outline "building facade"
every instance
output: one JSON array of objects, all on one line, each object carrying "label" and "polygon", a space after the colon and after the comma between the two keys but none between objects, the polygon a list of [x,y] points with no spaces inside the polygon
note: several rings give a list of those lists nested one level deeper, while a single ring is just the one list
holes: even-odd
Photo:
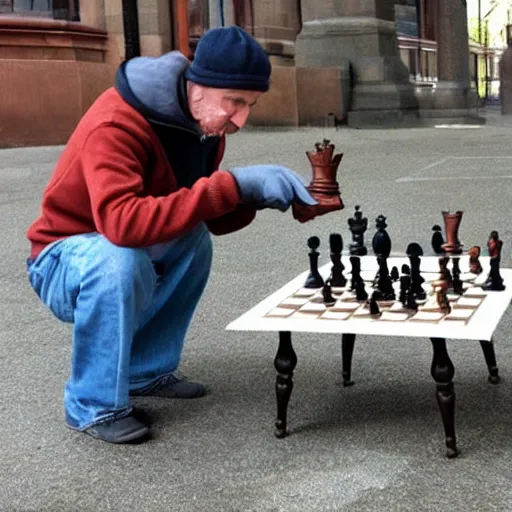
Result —
[{"label": "building facade", "polygon": [[[210,27],[235,24],[242,26],[262,43],[273,63],[272,88],[257,105],[249,121],[254,124],[299,126],[344,123],[354,127],[416,125],[437,120],[464,122],[476,120],[478,100],[470,78],[470,58],[467,13],[464,0],[259,0],[137,0],[138,15],[129,37],[136,37],[141,55],[158,55],[176,48],[192,58],[199,36]],[[116,68],[125,57],[125,44],[122,0],[0,0],[0,73],[3,93],[0,97],[0,146],[55,144],[64,143],[80,117],[99,94],[113,83]]]}]

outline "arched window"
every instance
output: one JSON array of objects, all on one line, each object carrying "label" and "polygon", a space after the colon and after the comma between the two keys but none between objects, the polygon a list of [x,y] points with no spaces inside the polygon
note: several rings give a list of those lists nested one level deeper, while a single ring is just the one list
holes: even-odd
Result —
[{"label": "arched window", "polygon": [[80,21],[79,10],[79,0],[0,0],[0,14],[6,14],[10,15],[47,17],[49,18],[66,20],[71,21]]}]

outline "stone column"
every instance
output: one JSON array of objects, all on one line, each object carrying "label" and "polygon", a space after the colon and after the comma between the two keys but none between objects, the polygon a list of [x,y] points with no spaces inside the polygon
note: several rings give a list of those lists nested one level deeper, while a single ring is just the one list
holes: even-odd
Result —
[{"label": "stone column", "polygon": [[[437,21],[436,25],[437,45],[438,81],[435,88],[432,92],[430,102],[427,94],[425,98],[420,97],[422,110],[425,116],[452,118],[460,121],[466,117],[475,117],[478,104],[478,94],[470,88],[469,67],[469,54],[466,0],[437,0]],[[429,112],[430,107],[433,111]]]},{"label": "stone column", "polygon": [[80,20],[83,24],[103,30],[106,30],[107,26],[106,24],[105,9],[105,0],[89,0],[86,2],[81,2],[80,7]]},{"label": "stone column", "polygon": [[322,0],[302,0],[302,29],[297,38],[296,45],[296,65],[302,67],[332,67],[341,68],[345,83],[344,90],[352,84],[352,88],[346,96],[350,96],[348,108],[348,124],[354,126],[389,125],[419,122],[418,105],[408,72],[399,55],[394,18],[394,8],[395,0],[346,0],[342,1]]},{"label": "stone column", "polygon": [[138,0],[139,23],[141,51],[141,55],[158,56],[171,50],[172,46],[171,17],[169,0]]},{"label": "stone column", "polygon": [[254,25],[253,30],[254,35],[266,50],[269,55],[273,56],[274,63],[280,65],[293,64],[293,60],[295,53],[295,40],[301,28],[300,17],[300,9],[298,0],[252,0]]}]

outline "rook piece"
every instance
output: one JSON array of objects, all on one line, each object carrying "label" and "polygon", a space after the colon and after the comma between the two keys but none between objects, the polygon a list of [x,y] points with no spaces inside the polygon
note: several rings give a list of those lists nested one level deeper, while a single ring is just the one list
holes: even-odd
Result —
[{"label": "rook piece", "polygon": [[308,239],[307,243],[310,250],[309,254],[310,268],[310,272],[307,278],[305,285],[306,288],[320,288],[324,285],[324,281],[318,270],[318,262],[319,254],[317,250],[320,245],[320,241],[318,237],[313,236]]},{"label": "rook piece", "polygon": [[463,214],[462,210],[454,213],[443,211],[442,213],[445,225],[445,231],[447,239],[446,243],[442,244],[441,248],[449,255],[456,255],[461,254],[463,245],[458,238],[458,232]]},{"label": "rook piece", "polygon": [[336,178],[339,165],[343,156],[343,152],[333,156],[335,147],[329,140],[324,139],[322,143],[315,143],[315,151],[311,151],[305,152],[312,167],[312,180],[307,188],[311,195],[318,201],[318,205],[310,206],[303,205],[296,202],[292,205],[293,216],[300,222],[305,222],[314,218],[314,217],[338,210],[342,210],[344,206],[340,193],[339,186]]},{"label": "rook piece", "polygon": [[499,235],[497,231],[492,231],[489,239],[487,245],[490,258],[490,272],[484,285],[483,284],[483,289],[490,291],[503,291],[505,288],[500,272],[501,253],[503,242],[499,239]]},{"label": "rook piece", "polygon": [[469,258],[469,271],[477,275],[483,272],[483,269],[480,263],[479,258],[481,254],[481,250],[480,246],[473,246],[468,250]]},{"label": "rook piece", "polygon": [[331,287],[331,283],[330,279],[327,279],[324,284],[323,287],[322,291],[324,304],[327,306],[332,306],[334,305],[336,301],[334,297],[332,295]]},{"label": "rook piece", "polygon": [[342,256],[343,244],[343,240],[341,235],[333,232],[330,236],[330,248],[331,252],[330,255],[333,265],[331,269],[331,285],[337,287],[344,287],[347,281],[346,277],[343,275],[343,271],[345,268],[341,260]]},{"label": "rook piece", "polygon": [[436,224],[432,228],[433,233],[431,241],[431,244],[433,249],[436,254],[443,254],[444,252],[443,248],[442,247],[444,243],[443,235],[442,234],[442,230],[440,226]]},{"label": "rook piece", "polygon": [[352,234],[352,242],[349,246],[350,255],[363,256],[367,254],[367,249],[364,243],[364,233],[366,233],[368,221],[366,217],[362,217],[362,213],[359,205],[356,204],[354,216],[348,220],[349,228]]}]

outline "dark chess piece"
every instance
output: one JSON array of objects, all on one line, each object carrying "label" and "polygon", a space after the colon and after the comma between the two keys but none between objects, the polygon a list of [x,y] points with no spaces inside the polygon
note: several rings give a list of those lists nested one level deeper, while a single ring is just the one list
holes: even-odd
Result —
[{"label": "dark chess piece", "polygon": [[402,274],[409,275],[410,277],[411,271],[409,265],[405,264],[403,264],[401,268],[401,269]]},{"label": "dark chess piece", "polygon": [[463,294],[463,283],[460,277],[461,272],[459,263],[460,263],[459,257],[455,256],[452,256],[452,288],[454,293],[461,295]]},{"label": "dark chess piece", "polygon": [[356,290],[356,286],[359,281],[362,281],[361,272],[361,262],[358,256],[350,256],[351,268],[351,282],[350,291]]},{"label": "dark chess piece", "polygon": [[326,279],[322,289],[323,299],[324,304],[329,307],[334,305],[336,301],[337,300],[333,297],[331,287],[331,283],[330,279]]},{"label": "dark chess piece", "polygon": [[383,256],[384,258],[388,258],[391,252],[391,248],[392,244],[389,235],[386,230],[387,225],[385,216],[381,214],[376,219],[376,226],[377,230],[374,235],[372,241],[372,248],[376,257]]},{"label": "dark chess piece", "polygon": [[390,273],[391,280],[394,282],[398,281],[400,276],[399,275],[398,268],[395,266],[393,266]]},{"label": "dark chess piece", "polygon": [[376,316],[380,316],[381,312],[379,306],[377,302],[378,294],[378,292],[373,292],[371,297],[369,301],[369,304],[370,314]]},{"label": "dark chess piece", "polygon": [[424,300],[426,297],[426,293],[422,286],[425,280],[421,275],[420,268],[421,260],[420,256],[423,256],[423,250],[418,243],[413,242],[408,245],[406,251],[410,261],[411,275],[411,290],[415,300]]},{"label": "dark chess piece", "polygon": [[346,286],[347,280],[345,276],[343,275],[343,271],[345,268],[342,262],[343,240],[341,235],[333,232],[330,236],[330,255],[333,265],[331,269],[331,285],[337,287],[342,287]]},{"label": "dark chess piece", "polygon": [[436,254],[444,254],[444,251],[442,247],[444,243],[444,241],[442,233],[442,229],[439,225],[435,224],[432,228],[433,233],[431,241],[431,244],[432,248]]},{"label": "dark chess piece", "polygon": [[407,305],[407,295],[411,285],[411,278],[409,274],[407,273],[403,273],[403,274],[400,278],[400,289],[399,300],[405,308]]},{"label": "dark chess piece", "polygon": [[364,280],[360,279],[356,282],[355,286],[356,298],[357,301],[366,301],[368,298],[368,294],[365,289]]},{"label": "dark chess piece", "polygon": [[320,241],[318,237],[313,236],[308,239],[307,243],[310,250],[309,254],[310,268],[310,272],[306,280],[305,287],[308,288],[320,288],[324,285],[324,281],[318,270],[318,262],[319,254],[317,250],[320,245]]},{"label": "dark chess piece", "polygon": [[377,259],[379,265],[378,278],[376,288],[380,293],[383,300],[394,300],[396,297],[391,278],[390,279],[386,256],[378,256]]},{"label": "dark chess piece", "polygon": [[348,219],[349,228],[352,234],[352,242],[349,246],[349,251],[351,255],[359,256],[363,256],[367,254],[367,249],[364,243],[364,234],[366,231],[368,222],[366,217],[362,217],[362,213],[359,205],[355,205],[355,212],[353,218]]},{"label": "dark chess piece", "polygon": [[479,260],[481,254],[481,250],[480,246],[473,246],[468,250],[469,258],[469,272],[478,275],[484,271]]},{"label": "dark chess piece", "polygon": [[489,291],[503,291],[505,288],[500,272],[501,250],[502,250],[503,242],[499,239],[499,235],[497,231],[492,231],[489,239],[487,245],[490,258],[490,272],[485,283],[482,288]]},{"label": "dark chess piece", "polygon": [[417,304],[412,286],[410,286],[408,290],[407,288],[406,294],[405,308],[416,311],[418,308],[418,304]]}]

